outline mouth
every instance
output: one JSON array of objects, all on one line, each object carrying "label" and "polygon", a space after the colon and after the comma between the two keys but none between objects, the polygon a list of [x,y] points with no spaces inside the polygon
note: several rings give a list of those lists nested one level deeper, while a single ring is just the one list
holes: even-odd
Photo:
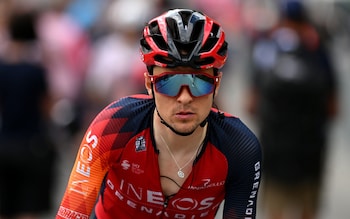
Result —
[{"label": "mouth", "polygon": [[182,111],[177,113],[175,113],[181,115],[194,114],[193,112],[187,111]]},{"label": "mouth", "polygon": [[182,119],[189,119],[195,115],[193,112],[187,111],[182,111],[180,112],[179,112],[175,114],[177,118]]}]

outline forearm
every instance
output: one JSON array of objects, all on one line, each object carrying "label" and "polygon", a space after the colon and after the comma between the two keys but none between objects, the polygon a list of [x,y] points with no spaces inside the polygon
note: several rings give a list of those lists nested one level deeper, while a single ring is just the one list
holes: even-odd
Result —
[{"label": "forearm", "polygon": [[78,152],[66,189],[57,214],[56,218],[67,218],[71,219],[78,218],[89,218],[97,198],[100,189],[101,183],[107,170],[104,160],[104,155],[98,146],[98,138],[90,131],[89,131],[82,142]]}]

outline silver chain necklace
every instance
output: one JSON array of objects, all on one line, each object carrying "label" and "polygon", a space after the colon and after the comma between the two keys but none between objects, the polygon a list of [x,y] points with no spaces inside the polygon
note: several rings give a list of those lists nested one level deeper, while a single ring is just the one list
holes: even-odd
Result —
[{"label": "silver chain necklace", "polygon": [[181,178],[183,178],[185,177],[185,173],[182,170],[193,160],[195,156],[198,152],[199,148],[204,144],[204,139],[202,142],[195,151],[191,158],[181,167],[180,166],[177,161],[175,157],[171,151],[170,148],[162,136],[161,134],[160,137],[164,143],[168,151],[175,163],[178,169],[177,175]]}]

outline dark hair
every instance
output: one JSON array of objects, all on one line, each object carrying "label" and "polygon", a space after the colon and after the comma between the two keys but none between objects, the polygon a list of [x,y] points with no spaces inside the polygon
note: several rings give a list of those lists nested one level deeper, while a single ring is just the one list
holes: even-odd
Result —
[{"label": "dark hair", "polygon": [[34,41],[37,39],[36,26],[37,17],[36,13],[32,12],[15,12],[14,14],[10,15],[10,17],[8,25],[9,34],[12,40],[19,41]]},{"label": "dark hair", "polygon": [[307,20],[306,9],[304,4],[302,0],[283,0],[281,3],[281,16],[288,19],[298,22],[302,22]]}]

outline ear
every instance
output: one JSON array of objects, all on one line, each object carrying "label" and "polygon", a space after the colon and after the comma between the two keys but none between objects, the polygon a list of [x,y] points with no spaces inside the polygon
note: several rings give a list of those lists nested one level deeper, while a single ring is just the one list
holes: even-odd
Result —
[{"label": "ear", "polygon": [[145,72],[144,75],[145,87],[148,93],[151,97],[153,97],[152,86],[151,80],[148,75],[150,74],[147,72]]},{"label": "ear", "polygon": [[215,88],[215,94],[214,92],[215,96],[214,96],[215,98],[218,94],[221,83],[222,76],[222,72],[219,72],[218,75],[219,80],[218,81]]}]

